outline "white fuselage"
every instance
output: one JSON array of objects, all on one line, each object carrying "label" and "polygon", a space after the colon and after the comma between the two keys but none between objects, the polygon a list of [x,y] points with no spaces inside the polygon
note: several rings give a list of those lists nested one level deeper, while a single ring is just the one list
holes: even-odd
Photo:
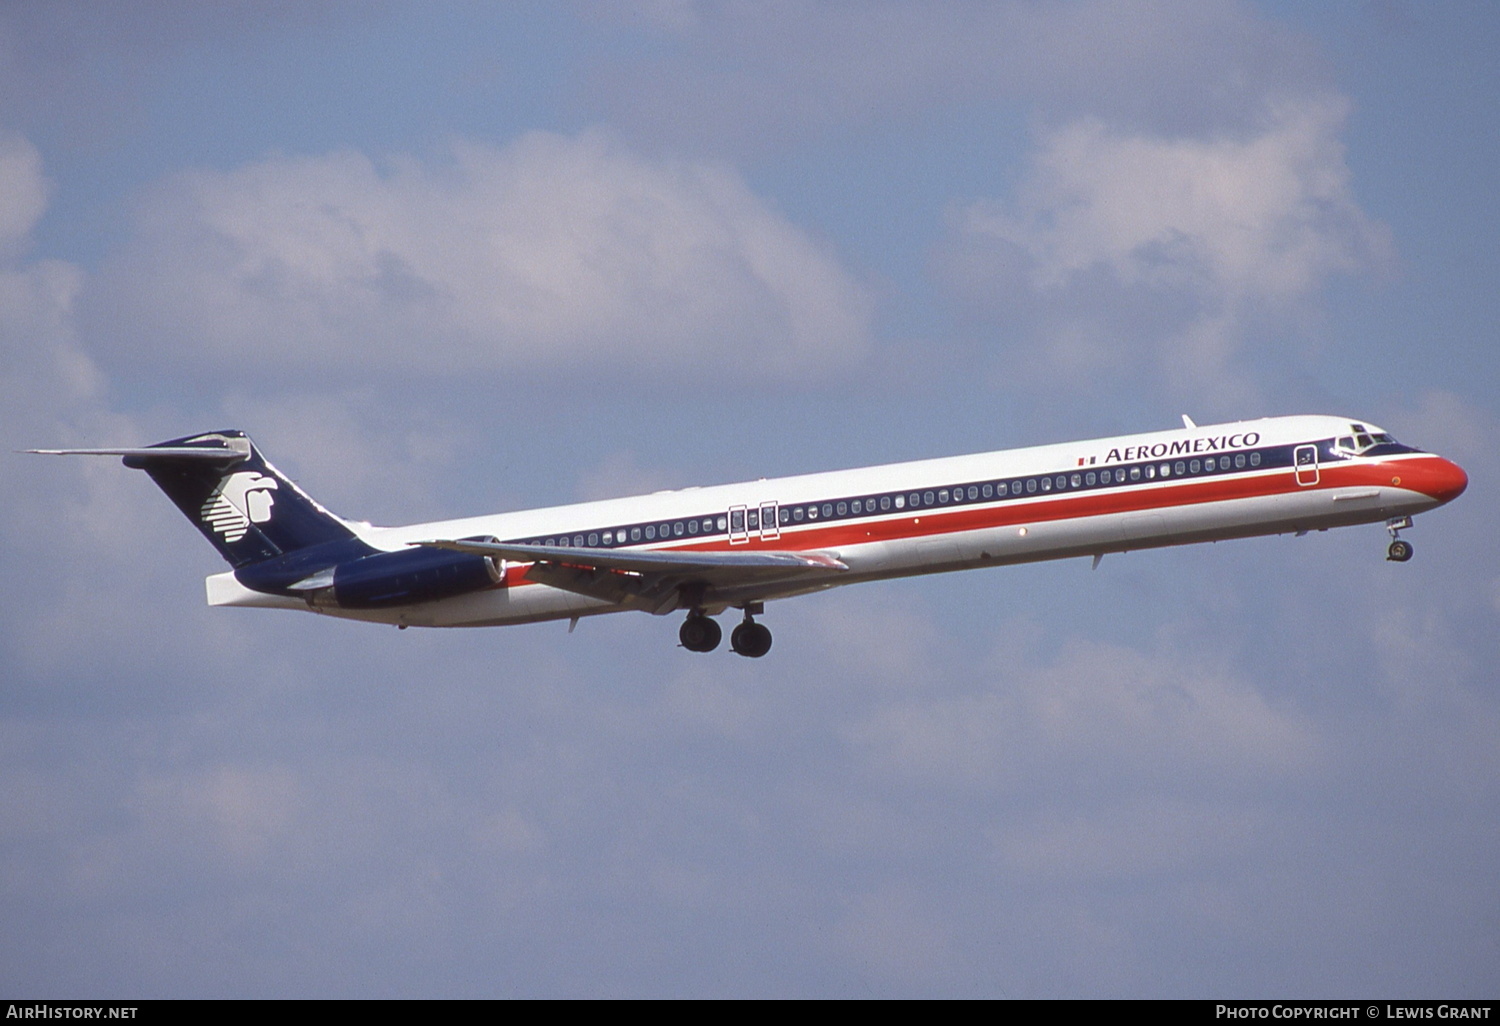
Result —
[{"label": "white fuselage", "polygon": [[[392,528],[349,524],[362,541],[391,552],[431,539],[487,536],[511,542],[631,551],[785,551],[826,553],[849,567],[835,579],[720,590],[712,605],[718,609],[844,584],[894,577],[1380,521],[1428,510],[1463,491],[1463,472],[1445,459],[1397,445],[1340,446],[1340,440],[1380,430],[1337,417],[1299,415],[724,485]],[[322,609],[334,615],[413,626],[487,626],[590,615],[630,608],[525,579],[525,564],[511,564],[493,589],[380,611]],[[249,591],[229,573],[208,578],[210,603],[308,609],[304,601]]]}]

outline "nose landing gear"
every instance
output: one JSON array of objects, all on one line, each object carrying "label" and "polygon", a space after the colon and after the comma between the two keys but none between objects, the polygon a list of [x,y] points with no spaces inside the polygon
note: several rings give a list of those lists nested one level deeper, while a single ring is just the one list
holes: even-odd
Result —
[{"label": "nose landing gear", "polygon": [[1408,516],[1389,519],[1386,524],[1387,529],[1392,539],[1387,552],[1387,560],[1395,562],[1405,562],[1411,559],[1413,554],[1413,546],[1408,542],[1399,539],[1399,531],[1412,527],[1412,519]]}]

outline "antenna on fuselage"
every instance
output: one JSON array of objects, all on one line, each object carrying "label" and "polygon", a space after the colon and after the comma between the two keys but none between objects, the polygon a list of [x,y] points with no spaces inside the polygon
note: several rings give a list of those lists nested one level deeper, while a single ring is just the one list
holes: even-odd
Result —
[{"label": "antenna on fuselage", "polygon": [[1181,414],[1182,420],[1185,428],[1190,430],[1195,429],[1197,426],[1189,415],[1185,414]]}]

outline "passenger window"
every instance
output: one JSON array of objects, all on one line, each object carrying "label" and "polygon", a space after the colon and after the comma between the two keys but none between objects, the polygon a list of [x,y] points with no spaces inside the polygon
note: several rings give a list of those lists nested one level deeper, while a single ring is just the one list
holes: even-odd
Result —
[{"label": "passenger window", "polygon": [[822,505],[822,515],[826,518],[833,516],[833,508],[832,504],[826,503]]},{"label": "passenger window", "polygon": [[1175,465],[1175,472],[1178,476],[1182,476],[1185,472],[1185,465],[1183,461],[1177,461]]},{"label": "passenger window", "polygon": [[679,537],[683,536],[685,532],[685,527],[684,523],[679,521],[680,522],[674,522],[673,527],[673,534]]},{"label": "passenger window", "polygon": [[967,488],[967,498],[972,501],[977,499],[979,494],[979,490],[977,486],[972,485]]},{"label": "passenger window", "polygon": [[1094,486],[1097,482],[1096,472],[1091,471],[1086,474],[1085,478],[1087,486]]},{"label": "passenger window", "polygon": [[985,499],[990,499],[994,493],[993,485],[986,483],[982,489],[982,494]]},{"label": "passenger window", "polygon": [[1254,452],[1250,454],[1250,466],[1259,466],[1261,462],[1261,454],[1258,452]]},{"label": "passenger window", "polygon": [[889,496],[882,496],[880,500],[880,507],[882,511],[888,511],[891,507],[891,500]]},{"label": "passenger window", "polygon": [[1052,482],[1051,477],[1041,478],[1040,484],[1042,492],[1047,492],[1051,490]]},{"label": "passenger window", "polygon": [[1159,466],[1159,476],[1164,477],[1170,476],[1171,472],[1171,466],[1165,463]]},{"label": "passenger window", "polygon": [[598,545],[598,533],[591,533],[588,537],[588,544],[592,547]]},{"label": "passenger window", "polygon": [[933,505],[935,501],[935,496],[933,492],[930,491],[923,493],[923,504],[929,506]]},{"label": "passenger window", "polygon": [[1000,497],[1005,497],[1008,493],[1008,487],[1005,482],[1001,482],[996,485],[996,494]]},{"label": "passenger window", "polygon": [[1147,479],[1154,479],[1156,475],[1156,469],[1154,465],[1148,465],[1145,469],[1145,475]]},{"label": "passenger window", "polygon": [[904,508],[906,503],[904,495],[897,495],[894,499],[894,507],[899,510]]},{"label": "passenger window", "polygon": [[842,516],[846,515],[847,509],[846,503],[841,501],[842,502],[837,503],[836,509],[837,515]]},{"label": "passenger window", "polygon": [[1027,479],[1025,483],[1026,490],[1028,494],[1032,494],[1036,492],[1037,488],[1037,484],[1036,479]]},{"label": "passenger window", "polygon": [[642,533],[639,527],[630,528],[630,537],[631,541],[637,542],[641,540]]},{"label": "passenger window", "polygon": [[1235,455],[1235,467],[1242,470],[1246,465],[1245,456],[1243,453]]},{"label": "passenger window", "polygon": [[1075,473],[1071,475],[1070,482],[1073,488],[1080,487],[1082,483],[1081,474]]},{"label": "passenger window", "polygon": [[1196,474],[1200,472],[1200,461],[1196,459],[1191,460],[1190,468],[1192,473]]},{"label": "passenger window", "polygon": [[1139,481],[1141,472],[1138,466],[1136,467],[1131,467],[1129,471],[1130,481]]},{"label": "passenger window", "polygon": [[695,519],[690,521],[689,521],[687,526],[689,534],[695,536],[699,530],[699,522]]},{"label": "passenger window", "polygon": [[747,521],[749,530],[756,530],[760,528],[760,514],[758,509],[750,509],[747,514]]},{"label": "passenger window", "polygon": [[1056,479],[1056,486],[1058,490],[1064,490],[1067,485],[1067,479],[1066,475],[1059,475]]},{"label": "passenger window", "polygon": [[805,514],[803,507],[795,507],[793,510],[793,519],[797,522],[803,521]]},{"label": "passenger window", "polygon": [[791,515],[789,509],[785,507],[780,507],[778,515],[780,524],[785,525],[790,523],[791,519]]}]

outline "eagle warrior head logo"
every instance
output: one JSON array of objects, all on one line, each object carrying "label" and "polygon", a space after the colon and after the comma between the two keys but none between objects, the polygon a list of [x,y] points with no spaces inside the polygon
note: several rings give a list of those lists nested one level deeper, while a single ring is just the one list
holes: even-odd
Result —
[{"label": "eagle warrior head logo", "polygon": [[274,496],[270,493],[278,488],[276,479],[251,471],[241,471],[226,477],[204,503],[199,514],[203,522],[230,543],[240,541],[247,533],[250,524],[261,524],[271,520]]}]

